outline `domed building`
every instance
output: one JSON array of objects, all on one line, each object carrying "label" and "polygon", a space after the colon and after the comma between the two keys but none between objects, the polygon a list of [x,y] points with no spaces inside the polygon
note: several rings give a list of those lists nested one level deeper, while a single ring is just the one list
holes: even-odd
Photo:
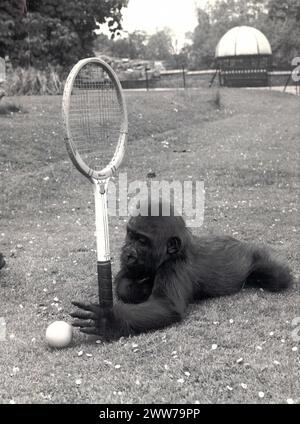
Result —
[{"label": "domed building", "polygon": [[216,48],[215,57],[220,78],[221,85],[238,87],[245,86],[264,86],[268,85],[268,74],[272,67],[272,51],[270,43],[264,34],[255,28],[247,26],[239,26],[231,29],[221,38]]}]

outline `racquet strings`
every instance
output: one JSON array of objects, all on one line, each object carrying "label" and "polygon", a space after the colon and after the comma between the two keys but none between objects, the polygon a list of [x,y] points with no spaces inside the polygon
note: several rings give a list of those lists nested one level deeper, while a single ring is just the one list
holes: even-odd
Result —
[{"label": "racquet strings", "polygon": [[99,171],[106,167],[114,156],[118,143],[120,134],[120,130],[123,119],[123,111],[118,98],[118,91],[108,72],[99,64],[95,63],[89,63],[80,70],[75,79],[71,95],[69,114],[69,123],[72,142],[74,146],[83,160],[92,170]]}]

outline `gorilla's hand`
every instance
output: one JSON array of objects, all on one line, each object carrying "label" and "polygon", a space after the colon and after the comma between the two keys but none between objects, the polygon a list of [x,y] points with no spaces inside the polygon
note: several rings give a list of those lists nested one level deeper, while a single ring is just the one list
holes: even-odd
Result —
[{"label": "gorilla's hand", "polygon": [[75,319],[72,325],[79,328],[81,332],[90,335],[95,335],[99,336],[102,340],[107,341],[117,339],[121,336],[122,331],[121,330],[122,325],[121,320],[117,318],[114,309],[108,308],[103,308],[96,304],[88,304],[80,302],[71,302],[76,307],[80,309],[71,313],[71,317]]}]

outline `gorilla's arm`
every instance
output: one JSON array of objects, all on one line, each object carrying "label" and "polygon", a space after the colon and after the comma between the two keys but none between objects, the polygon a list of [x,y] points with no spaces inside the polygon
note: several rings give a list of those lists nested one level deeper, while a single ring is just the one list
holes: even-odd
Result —
[{"label": "gorilla's arm", "polygon": [[73,305],[81,310],[74,312],[70,315],[77,320],[73,322],[73,327],[79,327],[81,332],[88,334],[99,335],[102,339],[107,340],[117,339],[123,336],[133,335],[161,328],[180,320],[182,318],[180,313],[168,299],[158,299],[152,296],[146,302],[138,304],[127,304],[120,302],[115,304],[112,309],[102,309],[98,304],[86,304],[79,302],[73,302]]},{"label": "gorilla's arm", "polygon": [[149,331],[159,329],[181,320],[185,313],[190,299],[192,287],[185,280],[185,286],[180,278],[180,271],[172,270],[168,270],[168,275],[163,271],[158,273],[155,281],[152,294],[146,302],[134,305],[120,302],[115,304],[113,308],[108,310],[103,309],[95,304],[87,304],[76,302],[73,303],[79,310],[70,315],[77,320],[72,325],[80,328],[81,332],[88,334],[94,334],[99,336],[105,340],[117,339],[123,336],[127,336]]}]

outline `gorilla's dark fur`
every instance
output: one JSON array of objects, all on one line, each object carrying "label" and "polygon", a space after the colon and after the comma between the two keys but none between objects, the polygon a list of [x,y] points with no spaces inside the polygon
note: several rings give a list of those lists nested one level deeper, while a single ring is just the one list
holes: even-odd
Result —
[{"label": "gorilla's dark fur", "polygon": [[82,332],[89,334],[96,334],[107,340],[140,333],[161,328],[181,320],[185,315],[189,303],[210,297],[224,296],[236,293],[245,286],[257,286],[275,292],[287,289],[293,280],[288,266],[281,262],[266,248],[243,242],[227,236],[212,236],[194,237],[187,228],[183,219],[173,214],[172,216],[139,216],[131,218],[128,223],[126,239],[121,254],[121,269],[115,280],[116,294],[119,300],[111,310],[103,310],[98,305],[75,302],[73,304],[81,309],[71,314],[76,320],[73,325],[79,327]]}]

